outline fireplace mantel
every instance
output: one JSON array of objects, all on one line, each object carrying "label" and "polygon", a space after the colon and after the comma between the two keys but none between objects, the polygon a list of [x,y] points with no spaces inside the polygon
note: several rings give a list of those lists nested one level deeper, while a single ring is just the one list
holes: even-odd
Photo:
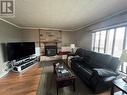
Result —
[{"label": "fireplace mantel", "polygon": [[61,41],[42,41],[42,43],[45,43],[43,44],[48,43],[61,43]]}]

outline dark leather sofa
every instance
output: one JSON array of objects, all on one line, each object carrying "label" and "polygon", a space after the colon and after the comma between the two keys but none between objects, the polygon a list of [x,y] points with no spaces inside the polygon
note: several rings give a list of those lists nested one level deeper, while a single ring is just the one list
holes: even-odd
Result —
[{"label": "dark leather sofa", "polygon": [[118,69],[121,63],[119,59],[111,56],[112,55],[108,55],[94,52],[79,48],[79,50],[78,48],[75,54],[75,58],[74,56],[71,60],[71,66],[72,70],[76,73],[85,84],[91,88],[94,93],[98,93],[104,91],[108,89],[112,86],[112,82],[118,75]]}]

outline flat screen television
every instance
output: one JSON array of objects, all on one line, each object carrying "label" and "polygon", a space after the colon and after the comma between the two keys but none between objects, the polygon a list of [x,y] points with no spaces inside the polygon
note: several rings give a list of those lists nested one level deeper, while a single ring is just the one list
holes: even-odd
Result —
[{"label": "flat screen television", "polygon": [[6,47],[7,45],[7,51],[8,61],[17,60],[18,60],[31,55],[34,54],[35,54],[35,43],[33,42],[21,42],[17,43],[7,43]]}]

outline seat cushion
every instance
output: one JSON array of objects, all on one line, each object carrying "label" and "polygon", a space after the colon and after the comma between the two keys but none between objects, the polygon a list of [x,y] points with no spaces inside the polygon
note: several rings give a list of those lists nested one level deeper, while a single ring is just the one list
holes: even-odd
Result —
[{"label": "seat cushion", "polygon": [[103,78],[103,81],[106,82],[112,82],[115,78],[116,80],[116,76],[109,76],[111,77],[107,77]]},{"label": "seat cushion", "polygon": [[92,65],[92,61],[95,56],[95,53],[90,51],[87,51],[85,55],[84,53],[83,59],[84,57],[84,62],[87,63],[83,65],[87,66],[85,65],[87,64],[88,66],[89,64],[89,67],[93,68]]},{"label": "seat cushion", "polygon": [[102,77],[117,76],[118,76],[118,73],[115,73],[114,71],[107,69],[101,69],[95,68],[93,71],[95,75]]}]

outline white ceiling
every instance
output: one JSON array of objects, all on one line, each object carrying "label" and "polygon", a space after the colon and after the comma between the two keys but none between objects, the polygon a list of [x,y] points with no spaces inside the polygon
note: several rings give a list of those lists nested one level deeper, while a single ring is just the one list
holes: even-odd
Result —
[{"label": "white ceiling", "polygon": [[25,27],[42,28],[60,29],[67,30],[71,30],[79,28],[89,24],[97,20],[104,18],[120,11],[123,10],[127,9],[127,0],[15,0],[16,2],[16,14],[14,18],[7,18],[6,20],[11,22],[21,27]]}]

